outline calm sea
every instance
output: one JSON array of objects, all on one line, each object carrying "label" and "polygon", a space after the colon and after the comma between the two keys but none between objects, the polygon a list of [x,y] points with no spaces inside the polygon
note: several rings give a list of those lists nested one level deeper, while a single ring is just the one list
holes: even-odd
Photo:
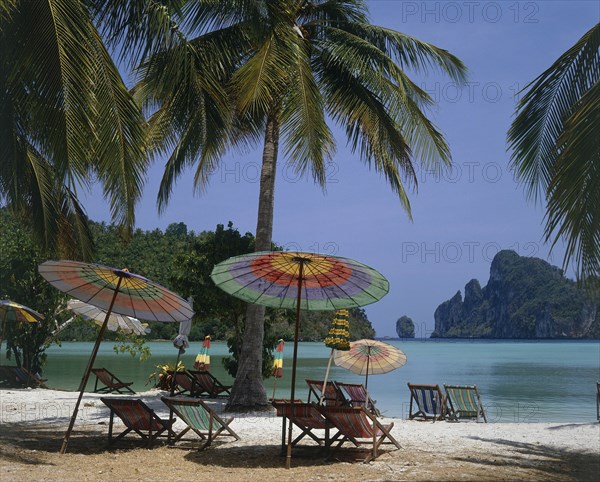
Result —
[{"label": "calm sea", "polygon": [[[596,420],[596,381],[600,379],[600,341],[526,341],[518,342],[494,341],[402,340],[388,342],[404,351],[408,359],[406,366],[386,374],[369,376],[368,389],[380,409],[387,416],[406,418],[408,411],[409,393],[407,382],[415,383],[460,384],[477,385],[491,421],[506,422],[582,422]],[[177,353],[170,342],[148,342],[153,357],[143,363],[127,354],[114,354],[112,342],[104,342],[101,346],[95,365],[105,367],[125,381],[134,381],[133,388],[137,391],[147,391],[152,385],[146,381],[157,365],[175,361]],[[51,388],[69,390],[77,389],[92,348],[92,343],[67,342],[47,349],[48,359],[43,374]],[[305,399],[309,394],[304,379],[323,379],[330,351],[321,343],[300,343],[299,352],[296,395]],[[233,382],[222,367],[221,359],[228,354],[225,343],[214,341],[211,345],[211,371],[226,384]],[[293,343],[287,343],[284,352],[284,377],[277,380],[275,397],[289,398]],[[330,379],[358,383],[365,379],[333,364]],[[195,342],[182,358],[186,367],[191,367],[201,344]],[[274,382],[272,378],[265,381],[268,396],[272,397]],[[93,375],[88,385],[88,391],[93,388]],[[2,363],[7,364],[6,358],[2,354]]]}]

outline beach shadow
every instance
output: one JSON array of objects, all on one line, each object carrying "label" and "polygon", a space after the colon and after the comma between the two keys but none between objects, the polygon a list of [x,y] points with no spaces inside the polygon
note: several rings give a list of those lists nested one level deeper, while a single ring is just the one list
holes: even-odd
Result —
[{"label": "beach shadow", "polygon": [[526,471],[536,470],[542,473],[547,480],[560,480],[597,481],[600,470],[600,453],[588,453],[574,452],[567,449],[545,445],[520,442],[503,439],[493,439],[473,436],[469,439],[510,448],[517,453],[513,455],[503,454],[499,451],[490,451],[488,457],[484,458],[481,454],[467,455],[460,457],[453,457],[456,461],[493,467],[509,467]]}]

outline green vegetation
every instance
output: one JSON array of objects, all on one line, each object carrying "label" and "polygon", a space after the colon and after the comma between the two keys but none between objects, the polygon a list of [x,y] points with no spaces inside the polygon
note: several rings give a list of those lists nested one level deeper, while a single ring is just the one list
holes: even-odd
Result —
[{"label": "green vegetation", "polygon": [[508,140],[513,151],[512,160],[513,166],[528,195],[536,200],[544,199],[546,203],[545,228],[546,241],[551,241],[553,246],[561,239],[565,239],[567,248],[562,266],[565,270],[571,261],[575,263],[578,275],[585,284],[599,288],[597,281],[600,277],[600,139],[600,29],[599,22],[587,32],[546,70],[527,86],[529,90],[518,105],[518,114],[508,133]]},{"label": "green vegetation", "polygon": [[490,279],[485,287],[481,288],[477,280],[470,281],[465,287],[464,303],[460,292],[437,308],[435,314],[435,331],[432,337],[497,338],[600,338],[600,300],[591,298],[590,294],[578,288],[575,282],[565,278],[561,270],[538,258],[521,257],[512,251],[501,251],[493,259],[490,271]]},{"label": "green vegetation", "polygon": [[[227,227],[219,224],[214,231],[190,232],[184,223],[171,224],[164,232],[158,229],[150,231],[135,230],[129,242],[121,238],[119,227],[89,221],[97,254],[93,261],[111,266],[124,267],[158,282],[186,297],[192,296],[196,313],[190,335],[191,341],[202,341],[208,333],[215,339],[227,340],[232,356],[225,360],[225,365],[232,376],[236,374],[244,325],[246,304],[216,287],[210,278],[213,265],[231,256],[252,252],[254,247],[254,237],[249,233],[242,234],[229,223]],[[7,326],[10,353],[16,357],[18,362],[39,371],[43,364],[43,351],[51,341],[95,341],[99,326],[92,322],[80,319],[68,325],[53,338],[50,333],[71,316],[71,312],[63,312],[67,298],[38,275],[37,265],[46,259],[36,248],[30,233],[7,209],[0,209],[0,298],[9,298],[38,310],[48,318],[37,326]],[[269,376],[272,366],[272,352],[279,338],[293,340],[293,314],[286,311],[269,309],[265,320],[266,334],[263,345],[263,375]],[[144,357],[149,354],[143,344],[144,339],[174,339],[178,330],[178,324],[150,322],[151,334],[147,337],[125,336],[117,332],[106,331],[104,339],[115,343],[115,351]],[[312,312],[303,314],[302,339],[309,341],[323,341],[333,316],[332,312]],[[351,339],[372,337],[376,334],[362,309],[351,310]]]}]

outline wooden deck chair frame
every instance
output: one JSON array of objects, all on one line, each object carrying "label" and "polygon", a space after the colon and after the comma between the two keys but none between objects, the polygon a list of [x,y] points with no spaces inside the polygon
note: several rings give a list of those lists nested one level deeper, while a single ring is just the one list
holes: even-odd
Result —
[{"label": "wooden deck chair frame", "polygon": [[402,448],[400,444],[391,433],[394,423],[384,425],[378,420],[377,416],[372,413],[363,406],[357,407],[319,406],[318,408],[323,414],[339,431],[342,437],[331,453],[330,458],[348,440],[357,447],[364,445],[371,445],[371,450],[369,454],[363,461],[365,463],[375,460],[380,454],[380,445],[389,444],[393,445],[398,449]]},{"label": "wooden deck chair frame", "polygon": [[[425,420],[432,419],[434,423],[437,420],[443,420],[446,415],[446,403],[445,398],[438,384],[413,384],[409,383],[407,384],[411,394],[410,398],[409,413],[409,419],[413,419],[417,417],[421,417]],[[439,413],[432,414],[429,412],[424,410],[420,405],[417,390],[424,390],[436,393],[438,400],[436,407],[439,407]],[[418,410],[413,413],[413,401],[415,401]]]},{"label": "wooden deck chair frame", "polygon": [[596,395],[597,411],[597,419],[600,423],[600,381],[597,381],[596,384],[597,391]]},{"label": "wooden deck chair frame", "polygon": [[170,370],[167,373],[175,379],[171,379],[171,384],[174,381],[176,387],[175,390],[174,395],[187,395],[193,397],[198,397],[202,394],[202,389],[199,385],[196,379],[190,372],[186,370],[174,372]]},{"label": "wooden deck chair frame", "polygon": [[[124,382],[108,370],[104,368],[92,368],[91,371],[96,377],[94,388],[94,393],[110,393],[114,392],[121,393],[125,390],[132,394],[136,394],[130,387],[134,382]],[[99,380],[105,387],[98,387]]]},{"label": "wooden deck chair frame", "polygon": [[230,392],[231,386],[227,386],[223,384],[213,375],[209,371],[194,370],[190,370],[189,373],[193,377],[198,388],[198,396],[206,395],[211,398],[215,398],[219,396],[230,396]]},{"label": "wooden deck chair frame", "polygon": [[[300,441],[306,437],[311,439],[321,447],[327,450],[342,435],[338,431],[331,437],[331,428],[336,429],[331,423],[321,412],[314,403],[307,403],[297,399],[293,404],[288,400],[281,400],[274,399],[271,404],[277,409],[277,416],[282,417],[282,437],[281,441],[282,453],[285,453],[285,448],[287,444],[286,434],[287,422],[291,423],[298,428],[301,432],[292,442],[292,446],[296,446]],[[320,436],[314,432],[316,430],[324,430],[324,436]]]},{"label": "wooden deck chair frame", "polygon": [[[444,384],[445,394],[446,392],[447,417],[451,420],[457,421],[466,418],[476,418],[478,423],[482,418],[487,424],[487,417],[478,391],[476,385],[470,386],[450,385]],[[461,401],[455,398],[456,392],[463,397],[462,405],[464,406],[467,403],[472,406],[474,401],[470,396],[465,403],[464,396],[461,392],[468,393],[474,393],[476,400],[474,410],[465,410],[461,409]]]},{"label": "wooden deck chair frame", "polygon": [[[175,421],[175,419],[166,420],[161,418],[149,407],[140,399],[134,398],[117,397],[113,398],[102,397],[101,400],[110,410],[110,416],[108,438],[108,444],[111,445],[132,432],[148,442],[146,446],[150,447],[155,440],[167,432]],[[116,436],[113,436],[114,418],[116,414],[127,428]]]},{"label": "wooden deck chair frame", "polygon": [[[348,406],[350,402],[345,396],[341,389],[338,387],[334,381],[328,381],[327,383],[325,395],[323,399],[324,404],[328,406]],[[306,383],[308,384],[309,388],[308,402],[310,403],[312,398],[314,397],[314,402],[318,403],[321,398],[324,382],[323,380],[316,380],[306,379]]]},{"label": "wooden deck chair frame", "polygon": [[[233,417],[223,419],[201,400],[197,399],[174,397],[161,397],[161,399],[169,409],[179,416],[182,421],[188,426],[174,437],[173,443],[182,440],[184,435],[191,431],[195,432],[205,443],[200,445],[198,449],[199,451],[204,449],[211,445],[213,441],[219,436],[230,436],[240,441],[240,437],[229,426],[234,419]],[[188,410],[184,410],[183,407],[191,408],[198,413],[192,415],[200,415],[205,414],[208,418],[208,423],[202,418],[195,420],[191,418],[191,414]],[[202,422],[203,426],[198,422]]]},{"label": "wooden deck chair frame", "polygon": [[348,399],[351,406],[365,406],[373,413],[377,416],[381,416],[381,415],[375,404],[376,403],[369,395],[363,384],[359,384],[345,383],[336,381],[335,383],[337,387],[344,392],[347,399]]},{"label": "wooden deck chair frame", "polygon": [[48,380],[39,378],[23,367],[11,366],[0,366],[0,380],[5,383],[1,383],[10,388],[19,387],[26,388],[30,387],[37,388],[48,388],[44,382]]}]

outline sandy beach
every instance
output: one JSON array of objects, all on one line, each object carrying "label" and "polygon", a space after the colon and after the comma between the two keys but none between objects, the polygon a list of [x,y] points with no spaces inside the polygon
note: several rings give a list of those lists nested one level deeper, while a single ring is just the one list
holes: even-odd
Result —
[{"label": "sandy beach", "polygon": [[[151,449],[146,448],[138,437],[129,436],[111,448],[107,447],[108,420],[109,412],[96,394],[85,395],[67,454],[61,456],[58,452],[77,393],[41,389],[31,390],[1,390],[0,395],[2,422],[0,434],[0,477],[1,481],[22,480],[195,480],[227,481],[248,480],[273,481],[296,480],[553,480],[560,481],[595,480],[600,470],[600,424],[591,422],[586,424],[518,423],[428,422],[384,419],[385,423],[394,422],[393,434],[403,447],[399,450],[387,450],[375,461],[368,464],[361,463],[367,448],[357,449],[347,444],[328,461],[313,443],[304,442],[293,450],[292,470],[285,469],[280,450],[281,420],[272,413],[232,414],[235,418],[231,426],[242,439],[220,438],[206,450],[198,452],[193,445],[184,442],[173,448],[159,442]],[[160,415],[168,416],[168,412],[160,400],[161,391],[153,390],[138,395]],[[222,411],[223,401],[211,400],[210,405]],[[183,428],[179,420],[174,428]]]}]

